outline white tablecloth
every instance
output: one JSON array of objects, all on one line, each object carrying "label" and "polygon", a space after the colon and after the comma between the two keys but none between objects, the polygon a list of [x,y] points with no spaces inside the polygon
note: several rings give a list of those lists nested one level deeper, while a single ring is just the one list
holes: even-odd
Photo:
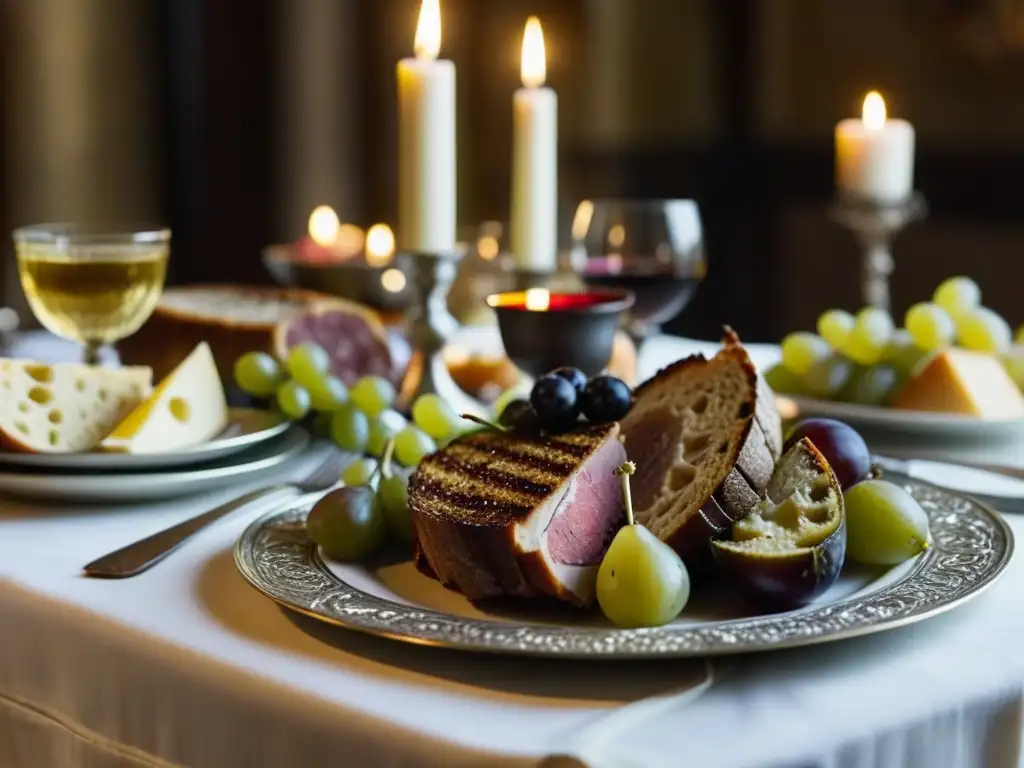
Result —
[{"label": "white tablecloth", "polygon": [[[572,749],[578,737],[609,736],[606,764],[649,766],[819,766],[833,768],[983,766],[1021,766],[1024,665],[1024,559],[1018,557],[1002,580],[974,602],[943,616],[904,629],[814,648],[715,662],[716,682],[701,699],[650,713],[622,731],[624,705],[697,684],[704,676],[703,663],[571,663],[498,658],[411,647],[336,630],[288,615],[247,586],[233,568],[231,550],[238,533],[259,510],[223,521],[146,574],[124,581],[89,580],[79,575],[83,563],[239,493],[238,487],[202,498],[141,507],[56,509],[5,501],[0,506],[0,766],[119,768],[170,764],[210,768],[351,765],[429,766],[536,765],[546,756]],[[688,348],[680,341],[658,340],[646,349],[642,366],[647,371]],[[1024,536],[1024,519],[1009,520],[1017,534]]]}]

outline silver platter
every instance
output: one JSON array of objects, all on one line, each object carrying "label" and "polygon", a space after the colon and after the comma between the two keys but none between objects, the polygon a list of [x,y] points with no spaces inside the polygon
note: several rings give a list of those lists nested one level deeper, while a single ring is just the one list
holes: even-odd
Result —
[{"label": "silver platter", "polygon": [[85,470],[115,472],[143,470],[152,471],[198,464],[224,458],[258,446],[282,434],[291,425],[284,417],[270,410],[232,408],[229,413],[229,423],[221,434],[205,443],[173,453],[137,455],[113,452],[95,452],[75,454],[43,454],[0,452],[0,464],[58,470]]},{"label": "silver platter", "polygon": [[[920,501],[930,517],[933,547],[910,563],[902,565],[838,598],[825,595],[819,602],[797,611],[780,614],[687,620],[688,606],[681,619],[663,628],[621,631],[594,619],[553,622],[540,618],[491,615],[439,608],[440,600],[419,602],[405,593],[389,595],[373,586],[371,570],[325,563],[306,536],[304,522],[310,504],[292,503],[261,517],[247,528],[236,545],[235,562],[243,577],[255,588],[285,608],[349,629],[412,643],[471,651],[520,655],[589,658],[667,658],[749,653],[821,643],[882,631],[920,621],[950,609],[981,593],[1004,571],[1014,552],[1013,533],[997,513],[973,500],[909,479],[902,484]],[[406,574],[402,583],[429,578]]]}]

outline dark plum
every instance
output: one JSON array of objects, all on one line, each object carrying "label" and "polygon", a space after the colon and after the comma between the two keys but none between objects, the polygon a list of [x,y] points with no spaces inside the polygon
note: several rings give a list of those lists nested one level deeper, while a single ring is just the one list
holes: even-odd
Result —
[{"label": "dark plum", "polygon": [[798,441],[807,437],[823,455],[835,473],[843,490],[867,478],[871,469],[871,457],[867,445],[859,433],[845,423],[831,419],[813,418],[801,421],[794,425],[787,437],[784,447],[786,451]]},{"label": "dark plum", "polygon": [[575,387],[566,379],[560,376],[548,374],[537,379],[530,393],[530,404],[545,429],[557,431],[569,428],[577,421],[580,412],[578,395]]},{"label": "dark plum", "polygon": [[632,391],[626,383],[614,376],[597,376],[589,381],[583,394],[581,404],[583,413],[589,421],[597,423],[616,421],[626,415],[632,406]]},{"label": "dark plum", "polygon": [[550,371],[550,375],[554,375],[564,378],[572,384],[576,390],[578,395],[582,395],[588,383],[587,375],[581,370],[575,367],[565,366]]}]

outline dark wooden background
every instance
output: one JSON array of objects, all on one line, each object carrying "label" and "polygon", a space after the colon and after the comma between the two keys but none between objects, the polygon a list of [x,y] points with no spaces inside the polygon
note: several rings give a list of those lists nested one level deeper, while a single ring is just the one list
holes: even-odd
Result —
[{"label": "dark wooden background", "polygon": [[[859,305],[857,254],[851,238],[824,215],[832,193],[832,125],[857,111],[862,93],[875,86],[886,92],[893,113],[910,118],[918,128],[917,186],[927,194],[932,215],[899,239],[893,289],[897,309],[923,298],[947,274],[966,272],[980,280],[988,302],[1015,323],[1024,320],[1018,297],[1024,249],[1024,46],[1023,23],[995,2],[757,0],[444,0],[445,54],[459,65],[460,223],[506,218],[512,93],[518,78],[518,45],[526,13],[541,14],[549,44],[550,79],[560,96],[561,184],[566,217],[581,196],[693,197],[701,204],[711,271],[696,300],[671,329],[709,337],[726,321],[751,340],[775,339],[794,326],[809,326],[824,307]],[[410,50],[418,2],[407,0],[93,0],[62,28],[60,0],[1,0],[0,5],[0,174],[0,226],[57,218],[129,216],[162,219],[174,228],[173,281],[269,282],[258,261],[264,244],[299,235],[312,205],[327,202],[361,226],[396,218],[394,62]],[[76,147],[53,123],[83,121],[82,135],[95,138]],[[9,301],[18,291],[8,262],[3,289]],[[59,87],[84,97],[61,108]],[[69,45],[81,58],[59,55]]]}]

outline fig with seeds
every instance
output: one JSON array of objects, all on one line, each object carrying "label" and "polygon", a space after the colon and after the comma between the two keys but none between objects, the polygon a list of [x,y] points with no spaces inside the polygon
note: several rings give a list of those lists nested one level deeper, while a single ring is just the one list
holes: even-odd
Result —
[{"label": "fig with seeds", "polygon": [[843,494],[838,480],[825,458],[808,438],[804,438],[793,444],[779,461],[768,484],[766,497],[755,510],[732,526],[730,540],[715,540],[710,544],[718,568],[744,591],[773,608],[788,609],[802,606],[824,593],[838,578],[845,558],[847,535]]}]

